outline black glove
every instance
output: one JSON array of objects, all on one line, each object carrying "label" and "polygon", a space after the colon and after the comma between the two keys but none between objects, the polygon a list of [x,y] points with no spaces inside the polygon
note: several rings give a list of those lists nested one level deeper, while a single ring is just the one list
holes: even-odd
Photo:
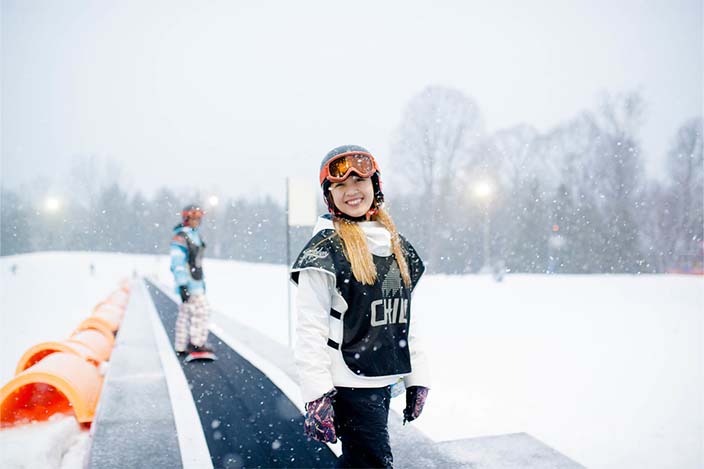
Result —
[{"label": "black glove", "polygon": [[179,286],[179,291],[181,298],[184,303],[188,301],[190,298],[190,293],[187,286],[186,285],[183,285]]},{"label": "black glove", "polygon": [[406,389],[406,406],[403,412],[404,419],[403,424],[410,422],[418,418],[422,411],[426,400],[429,389],[422,386],[412,386]]}]

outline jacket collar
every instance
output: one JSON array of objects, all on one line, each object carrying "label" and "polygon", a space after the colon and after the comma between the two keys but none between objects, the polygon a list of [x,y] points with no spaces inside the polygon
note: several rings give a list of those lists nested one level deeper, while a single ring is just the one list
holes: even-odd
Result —
[{"label": "jacket collar", "polygon": [[[364,221],[362,222],[356,222],[362,229],[366,236],[367,244],[373,255],[384,257],[391,255],[391,234],[382,224],[376,221]],[[328,213],[319,217],[314,229],[314,234],[326,229],[334,230],[334,226],[332,218]]]}]

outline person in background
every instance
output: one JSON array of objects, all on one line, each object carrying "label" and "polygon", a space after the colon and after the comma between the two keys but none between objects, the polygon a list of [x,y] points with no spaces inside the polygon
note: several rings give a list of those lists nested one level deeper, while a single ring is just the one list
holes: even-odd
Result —
[{"label": "person in background", "polygon": [[416,419],[422,412],[430,386],[427,360],[418,336],[417,321],[411,313],[411,294],[424,271],[424,265],[412,245],[398,233],[390,216],[384,209],[379,168],[370,152],[357,145],[345,145],[334,149],[325,156],[320,167],[320,183],[329,213],[319,218],[314,235],[299,255],[291,270],[291,280],[298,285],[296,305],[297,318],[295,355],[306,412],[303,430],[307,436],[322,442],[335,442],[339,436],[342,446],[342,454],[337,462],[338,467],[392,467],[393,461],[388,432],[389,406],[393,388],[405,383],[406,393],[404,423]]},{"label": "person in background", "polygon": [[207,344],[210,308],[205,295],[206,288],[202,264],[204,250],[206,246],[199,233],[199,228],[204,212],[200,206],[196,204],[185,206],[181,213],[183,221],[175,226],[170,246],[171,270],[174,276],[175,285],[182,302],[179,307],[175,330],[175,338],[174,347],[177,353],[213,352]]}]

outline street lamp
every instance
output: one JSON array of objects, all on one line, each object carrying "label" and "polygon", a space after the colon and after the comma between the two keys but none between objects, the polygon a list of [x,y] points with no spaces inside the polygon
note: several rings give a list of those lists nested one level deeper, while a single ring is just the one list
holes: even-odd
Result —
[{"label": "street lamp", "polygon": [[484,265],[480,271],[491,272],[490,234],[490,222],[489,207],[494,191],[494,187],[490,180],[479,180],[474,187],[474,194],[482,204],[485,217],[483,241],[484,247]]},{"label": "street lamp", "polygon": [[214,195],[212,195],[208,197],[208,203],[211,207],[215,207],[219,204],[219,200],[218,196]]},{"label": "street lamp", "polygon": [[476,183],[474,190],[476,196],[482,201],[486,201],[490,198],[493,193],[493,188],[489,181],[484,180]]},{"label": "street lamp", "polygon": [[61,201],[57,198],[58,197],[48,196],[45,200],[44,204],[45,208],[48,212],[55,212],[59,210],[61,206]]}]

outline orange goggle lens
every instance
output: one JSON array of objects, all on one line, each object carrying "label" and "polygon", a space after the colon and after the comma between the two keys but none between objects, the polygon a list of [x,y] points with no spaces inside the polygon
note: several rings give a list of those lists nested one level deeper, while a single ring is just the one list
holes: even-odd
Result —
[{"label": "orange goggle lens", "polygon": [[321,174],[321,184],[326,179],[332,182],[341,182],[347,178],[353,170],[361,177],[371,177],[377,169],[375,162],[372,156],[367,154],[354,153],[352,154],[344,154],[328,163]]},{"label": "orange goggle lens", "polygon": [[183,212],[182,215],[184,218],[193,219],[200,219],[204,216],[202,211],[189,211],[187,212]]}]

